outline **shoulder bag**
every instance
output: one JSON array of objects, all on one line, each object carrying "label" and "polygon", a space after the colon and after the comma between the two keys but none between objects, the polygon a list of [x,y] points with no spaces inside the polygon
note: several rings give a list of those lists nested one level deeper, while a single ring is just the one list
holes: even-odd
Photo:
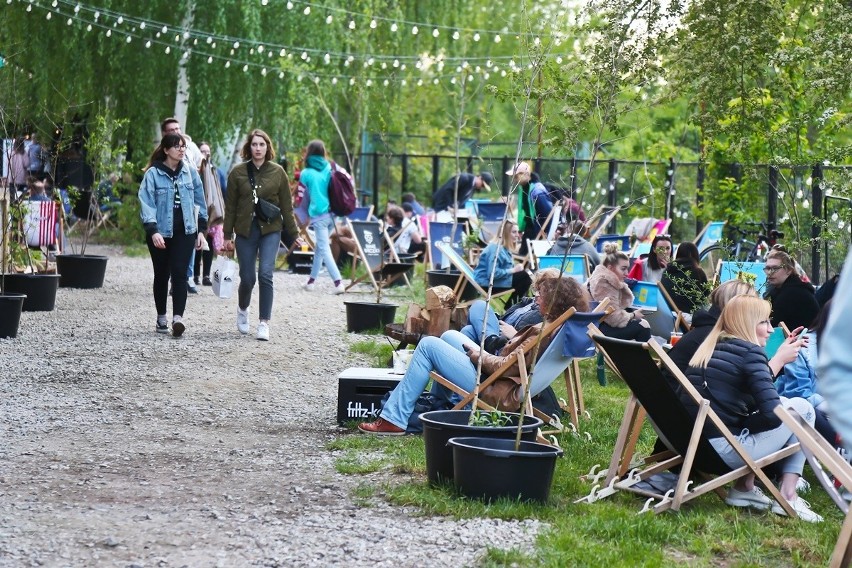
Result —
[{"label": "shoulder bag", "polygon": [[265,223],[269,223],[281,217],[281,211],[279,207],[268,201],[258,197],[256,191],[256,187],[254,175],[254,164],[248,161],[247,166],[247,173],[252,189],[253,198],[255,205],[254,213],[256,218]]}]

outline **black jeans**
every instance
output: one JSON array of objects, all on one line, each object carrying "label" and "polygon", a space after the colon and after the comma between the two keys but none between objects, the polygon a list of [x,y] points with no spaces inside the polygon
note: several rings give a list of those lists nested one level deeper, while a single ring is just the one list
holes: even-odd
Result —
[{"label": "black jeans", "polygon": [[[213,258],[213,239],[210,235],[206,235],[205,237],[208,244],[208,250],[196,252],[194,264],[194,277],[196,281],[200,281],[202,273],[204,277],[209,277],[211,270]],[[202,260],[203,262],[203,272],[201,271]]]},{"label": "black jeans", "polygon": [[620,328],[611,326],[603,322],[599,326],[602,333],[609,337],[627,340],[634,340],[642,342],[648,341],[651,337],[651,333],[650,329],[640,324],[639,321],[634,319],[628,322],[627,326]]},{"label": "black jeans", "polygon": [[173,315],[178,316],[183,316],[187,298],[187,278],[186,273],[190,258],[196,239],[197,233],[186,234],[182,216],[178,213],[174,219],[174,232],[172,238],[164,238],[166,248],[162,249],[154,247],[151,236],[146,239],[154,270],[153,292],[157,315],[163,315],[167,313],[167,302],[170,277],[172,284],[172,293]]}]

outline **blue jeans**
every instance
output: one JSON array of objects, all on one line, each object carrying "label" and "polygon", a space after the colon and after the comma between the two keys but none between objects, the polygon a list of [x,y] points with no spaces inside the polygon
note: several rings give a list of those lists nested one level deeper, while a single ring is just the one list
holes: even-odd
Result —
[{"label": "blue jeans", "polygon": [[[260,305],[259,320],[270,320],[273,301],[273,274],[275,261],[278,251],[280,239],[280,232],[275,231],[266,235],[261,235],[260,228],[256,221],[252,221],[249,237],[236,236],[235,246],[239,265],[240,281],[238,292],[238,303],[241,310],[247,309],[250,304],[252,292],[256,282],[259,278],[260,298]],[[257,274],[254,269],[259,258]]]},{"label": "blue jeans", "polygon": [[310,277],[314,279],[318,278],[322,266],[325,265],[332,280],[336,282],[342,279],[331,250],[329,237],[330,233],[335,227],[334,220],[331,214],[317,218],[311,223],[315,234],[316,245]]},{"label": "blue jeans", "polygon": [[500,335],[499,320],[491,307],[483,300],[477,300],[470,306],[468,320],[468,324],[461,329],[461,333],[470,339],[479,346],[482,337],[483,329],[483,319],[485,319],[485,337],[493,335]]},{"label": "blue jeans", "polygon": [[[474,388],[476,381],[476,368],[462,348],[463,343],[472,343],[469,338],[457,331],[451,330],[444,333],[440,339],[432,336],[425,337],[419,342],[411,360],[407,371],[400,383],[391,393],[381,413],[382,418],[403,429],[407,428],[409,418],[414,410],[416,400],[424,390],[429,381],[429,373],[434,370],[455,384],[468,391]],[[450,396],[454,393],[436,381],[430,390],[437,400],[450,403]]]}]

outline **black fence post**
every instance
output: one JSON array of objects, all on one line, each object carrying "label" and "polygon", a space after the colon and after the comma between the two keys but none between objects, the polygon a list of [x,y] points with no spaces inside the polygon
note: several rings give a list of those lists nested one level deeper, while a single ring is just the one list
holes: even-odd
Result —
[{"label": "black fence post", "polygon": [[669,158],[669,161],[665,177],[664,188],[666,192],[664,209],[665,207],[664,215],[664,219],[672,219],[672,204],[675,193],[675,187],[674,183],[675,175],[675,163],[673,158]]},{"label": "black fence post", "polygon": [[511,188],[510,183],[510,176],[506,175],[505,172],[509,171],[510,167],[509,160],[509,156],[503,156],[501,163],[501,172],[497,175],[500,175],[501,179],[501,194],[504,196],[508,196]]},{"label": "black fence post", "polygon": [[576,194],[577,190],[577,164],[576,157],[572,157],[571,161],[570,187],[572,199],[576,200],[577,196]]},{"label": "black fence post", "polygon": [[818,243],[821,233],[821,227],[823,200],[823,191],[822,187],[823,175],[823,165],[818,163],[814,165],[812,172],[811,197],[812,214],[811,219],[811,234],[812,238],[811,247],[811,255],[812,263],[810,276],[814,284],[820,284],[820,248]]},{"label": "black fence post", "polygon": [[374,213],[378,215],[379,207],[379,184],[378,182],[379,178],[378,174],[379,170],[378,153],[374,152],[372,154],[372,179],[373,197]]},{"label": "black fence post", "polygon": [[[704,200],[704,188],[706,172],[705,163],[701,161],[698,165],[696,184],[696,210],[701,211]],[[696,215],[695,228],[696,235],[700,233],[704,225],[702,222],[700,215]]]},{"label": "black fence post", "polygon": [[741,186],[742,176],[742,165],[739,163],[733,163],[729,165],[729,177],[733,178],[737,186]]},{"label": "black fence post", "polygon": [[466,171],[471,174],[474,173],[473,170],[474,159],[473,155],[469,155],[466,159]]},{"label": "black fence post", "polygon": [[768,175],[769,187],[768,185],[767,206],[767,223],[769,229],[777,228],[777,210],[778,188],[779,171],[778,167],[774,165],[770,165]]},{"label": "black fence post", "polygon": [[408,178],[408,157],[407,153],[401,154],[401,195],[407,192]]},{"label": "black fence post", "polygon": [[[439,187],[439,178],[440,172],[439,159],[439,155],[432,155],[432,196],[436,193]],[[431,197],[430,202],[431,204]]]}]

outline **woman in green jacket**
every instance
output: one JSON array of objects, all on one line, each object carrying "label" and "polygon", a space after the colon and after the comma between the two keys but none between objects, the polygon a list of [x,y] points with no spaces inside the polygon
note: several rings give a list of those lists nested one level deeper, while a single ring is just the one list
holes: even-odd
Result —
[{"label": "woman in green jacket", "polygon": [[[238,292],[237,328],[241,334],[249,334],[249,308],[252,292],[258,278],[260,283],[260,308],[257,340],[269,341],[269,325],[273,300],[273,272],[282,232],[282,225],[289,237],[295,240],[298,231],[293,214],[293,209],[288,177],[284,169],[273,161],[275,151],[270,138],[264,131],[255,128],[247,137],[241,151],[241,156],[246,162],[235,166],[228,177],[223,230],[225,239],[223,249],[230,251],[236,250],[240,273],[240,281]],[[281,212],[280,216],[265,222],[255,215],[255,204],[257,199],[263,199],[278,207]]]}]

